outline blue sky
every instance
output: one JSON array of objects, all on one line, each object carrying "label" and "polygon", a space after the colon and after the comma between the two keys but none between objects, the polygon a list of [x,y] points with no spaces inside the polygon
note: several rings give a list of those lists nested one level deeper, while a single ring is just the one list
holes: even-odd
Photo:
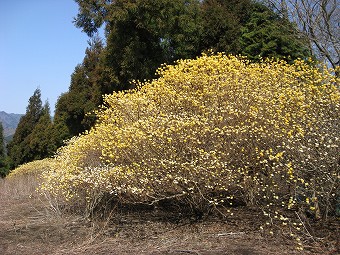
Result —
[{"label": "blue sky", "polygon": [[78,11],[78,5],[72,0],[0,0],[0,33],[1,37],[0,44],[0,111],[4,111],[8,113],[25,113],[29,98],[32,96],[36,88],[40,87],[42,94],[42,102],[49,101],[51,109],[51,114],[53,114],[55,104],[60,94],[67,91],[70,83],[70,76],[77,64],[81,63],[85,55],[85,50],[88,45],[88,36],[75,26],[72,22]]}]

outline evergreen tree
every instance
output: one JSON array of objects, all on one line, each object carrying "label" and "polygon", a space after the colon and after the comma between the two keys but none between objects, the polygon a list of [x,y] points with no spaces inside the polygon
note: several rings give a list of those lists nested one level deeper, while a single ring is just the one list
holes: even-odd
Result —
[{"label": "evergreen tree", "polygon": [[[156,69],[164,63],[172,63],[181,58],[194,58],[203,52],[211,49],[233,54],[244,54],[253,60],[257,60],[259,55],[263,57],[289,57],[293,59],[307,56],[303,41],[295,36],[295,28],[286,20],[276,15],[273,10],[266,8],[263,4],[250,0],[132,0],[101,1],[83,0],[76,0],[79,6],[79,12],[74,22],[76,26],[93,38],[85,54],[83,62],[76,67],[71,77],[71,83],[68,91],[59,97],[56,107],[53,129],[54,144],[58,147],[62,145],[63,141],[90,128],[95,121],[92,111],[102,103],[102,95],[116,91],[132,88],[131,81],[155,78]],[[95,36],[98,28],[105,25],[106,45]]]},{"label": "evergreen tree", "polygon": [[[68,140],[72,137],[71,132],[67,125],[67,124],[70,120],[70,118],[68,112],[68,103],[67,101],[69,92],[64,92],[66,93],[61,94],[58,99],[55,108],[55,112],[53,121],[52,136],[53,142],[57,148],[63,145],[64,144],[64,140]],[[80,121],[77,122],[80,124]]]},{"label": "evergreen tree", "polygon": [[[55,115],[54,116],[53,123],[51,131],[51,136],[53,145],[57,148],[61,147],[64,143],[64,142],[72,137],[66,124],[66,118],[64,113],[58,112],[56,107]],[[62,99],[63,93],[59,98],[57,104],[60,107]]]},{"label": "evergreen tree", "polygon": [[204,0],[201,5],[202,26],[203,28],[200,46],[202,51],[209,49],[211,49],[216,52],[224,52],[228,54],[238,54],[242,49],[238,41],[242,33],[241,28],[248,20],[252,9],[253,1],[249,0]]},{"label": "evergreen tree", "polygon": [[41,115],[32,132],[27,138],[29,145],[30,153],[32,156],[32,160],[42,159],[48,157],[52,155],[56,149],[51,136],[52,123],[50,113],[50,108],[48,102],[46,102],[42,110]]},{"label": "evergreen tree", "polygon": [[105,57],[105,63],[117,78],[120,89],[126,89],[130,87],[130,81],[136,79],[141,80],[154,78],[156,69],[163,63],[171,63],[176,60],[182,58],[193,58],[199,54],[199,36],[201,32],[199,10],[199,2],[194,0],[162,0],[158,1],[146,0],[130,1],[122,0],[110,5],[110,16],[106,17],[108,19],[107,26],[107,45]]},{"label": "evergreen tree", "polygon": [[11,162],[11,169],[12,169],[19,165],[30,161],[34,159],[34,155],[33,155],[29,145],[30,134],[32,133],[42,114],[43,110],[41,98],[41,93],[40,89],[36,89],[34,93],[30,98],[26,111],[25,115],[21,117],[15,133],[12,140],[8,145],[8,154],[10,158]]},{"label": "evergreen tree", "polygon": [[74,23],[91,37],[100,25],[105,24],[107,45],[102,55],[105,67],[109,72],[113,82],[117,82],[115,89],[126,89],[130,87],[129,82],[135,79],[141,80],[154,78],[155,70],[163,63],[170,63],[181,58],[193,58],[208,50],[222,51],[228,54],[244,54],[255,60],[259,55],[263,57],[289,57],[293,59],[309,55],[307,51],[306,42],[296,36],[297,29],[286,19],[278,16],[275,12],[258,1],[246,0],[162,0],[158,1],[146,0],[125,0],[93,2],[89,0],[77,1],[80,11]]},{"label": "evergreen tree", "polygon": [[257,60],[260,58],[283,58],[289,60],[300,58],[304,59],[310,56],[307,40],[303,40],[298,33],[297,29],[288,20],[283,17],[281,17],[269,8],[261,4],[255,4],[252,9],[249,19],[243,28],[241,37],[239,39],[239,43],[242,47],[242,51],[239,52],[253,60]]},{"label": "evergreen tree", "polygon": [[[63,141],[81,133],[92,126],[95,120],[94,114],[90,114],[103,102],[102,95],[116,91],[130,88],[130,81],[134,79],[149,79],[155,77],[155,71],[163,62],[170,62],[180,58],[192,58],[199,54],[198,38],[199,0],[163,0],[159,1],[143,0],[133,1],[119,0],[113,3],[108,2],[78,1],[80,11],[75,21],[76,25],[84,30],[92,38],[86,51],[83,62],[76,67],[71,77],[71,83],[68,91],[60,96],[56,105],[53,129],[54,144],[58,147],[62,145]],[[97,28],[105,21],[107,38],[105,48],[102,42],[95,34]]]},{"label": "evergreen tree", "polygon": [[62,145],[63,141],[68,139],[83,132],[91,127],[95,121],[94,114],[91,114],[96,107],[102,103],[102,95],[106,93],[111,93],[115,88],[115,83],[111,82],[111,80],[101,61],[101,56],[103,49],[103,42],[95,36],[89,44],[89,47],[86,49],[85,56],[81,64],[77,65],[71,77],[71,83],[68,91],[60,96],[57,102],[54,119],[54,137],[56,146],[58,147]]},{"label": "evergreen tree", "polygon": [[4,142],[3,127],[2,123],[0,121],[0,158],[5,156],[5,151]]},{"label": "evergreen tree", "polygon": [[4,144],[3,127],[2,123],[0,121],[0,177],[3,177],[7,175],[8,171],[8,164],[7,164],[5,148]]}]

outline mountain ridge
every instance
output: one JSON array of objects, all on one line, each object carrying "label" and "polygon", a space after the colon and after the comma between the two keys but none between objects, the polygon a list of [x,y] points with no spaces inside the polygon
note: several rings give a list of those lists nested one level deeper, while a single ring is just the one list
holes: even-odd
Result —
[{"label": "mountain ridge", "polygon": [[4,138],[7,142],[8,141],[11,139],[15,132],[17,126],[20,120],[20,119],[24,114],[7,113],[4,111],[0,111],[0,122],[2,123],[4,131],[3,132]]}]

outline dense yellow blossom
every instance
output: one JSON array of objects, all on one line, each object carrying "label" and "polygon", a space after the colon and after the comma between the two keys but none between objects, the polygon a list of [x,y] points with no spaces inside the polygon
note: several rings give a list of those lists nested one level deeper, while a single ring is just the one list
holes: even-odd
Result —
[{"label": "dense yellow blossom", "polygon": [[6,177],[9,179],[24,175],[35,175],[40,176],[43,172],[48,171],[50,170],[51,164],[52,166],[55,162],[54,160],[50,158],[45,158],[47,159],[37,160],[33,161],[19,166],[14,170],[10,172],[10,174]]},{"label": "dense yellow blossom", "polygon": [[58,151],[51,169],[45,172],[43,189],[70,202],[81,199],[92,202],[105,193],[123,202],[136,202],[151,203],[162,198],[177,195],[185,197],[195,206],[210,206],[241,199],[248,204],[282,204],[292,208],[299,199],[305,203],[312,195],[332,197],[339,179],[339,127],[340,94],[334,77],[326,71],[322,72],[299,60],[290,65],[283,61],[264,61],[260,63],[251,63],[245,58],[218,54],[210,56],[205,55],[193,60],[180,60],[176,65],[163,67],[158,70],[159,79],[143,83],[135,82],[137,89],[105,95],[105,103],[97,112],[98,122],[90,131],[72,139]]}]

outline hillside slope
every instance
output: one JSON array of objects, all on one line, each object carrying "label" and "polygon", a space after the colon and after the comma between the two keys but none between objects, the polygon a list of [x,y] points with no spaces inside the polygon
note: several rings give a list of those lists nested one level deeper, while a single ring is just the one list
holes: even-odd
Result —
[{"label": "hillside slope", "polygon": [[20,118],[24,115],[22,114],[7,113],[3,111],[0,111],[0,122],[2,123],[4,130],[4,136],[6,141],[8,141],[12,136],[15,132],[15,130],[20,120]]}]

